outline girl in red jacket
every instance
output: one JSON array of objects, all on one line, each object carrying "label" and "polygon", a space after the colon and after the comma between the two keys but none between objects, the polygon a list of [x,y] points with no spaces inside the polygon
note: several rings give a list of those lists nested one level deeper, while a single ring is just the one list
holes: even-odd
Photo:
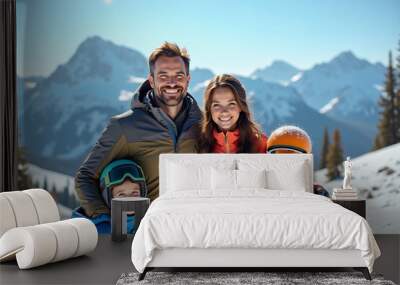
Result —
[{"label": "girl in red jacket", "polygon": [[199,143],[199,151],[205,153],[266,153],[267,147],[267,138],[260,130],[252,118],[246,98],[246,92],[239,80],[232,76],[227,74],[222,74],[213,78],[206,88],[204,96],[204,111],[201,128],[201,133]]}]

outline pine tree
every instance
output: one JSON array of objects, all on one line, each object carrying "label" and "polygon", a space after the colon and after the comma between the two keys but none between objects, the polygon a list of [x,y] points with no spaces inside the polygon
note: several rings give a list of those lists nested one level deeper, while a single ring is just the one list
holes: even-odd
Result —
[{"label": "pine tree", "polygon": [[53,183],[53,186],[49,192],[52,197],[56,202],[57,204],[59,199],[58,194],[55,186]]},{"label": "pine tree", "polygon": [[18,147],[17,152],[17,162],[18,160],[17,169],[17,186],[19,190],[23,190],[28,189],[33,187],[33,182],[31,177],[28,173],[28,169],[27,162],[25,156],[25,152],[23,148],[22,147]]},{"label": "pine tree", "polygon": [[395,88],[396,84],[394,75],[394,71],[392,63],[392,55],[389,51],[389,62],[386,75],[385,84],[385,94],[381,95],[379,102],[380,107],[382,108],[380,120],[378,126],[378,132],[376,140],[375,138],[374,148],[376,149],[390,145],[396,143],[398,140],[397,118],[396,106],[397,102],[395,95]]},{"label": "pine tree", "polygon": [[335,129],[333,135],[333,142],[329,147],[329,149],[327,155],[327,177],[331,180],[335,179],[340,177],[341,172],[341,168],[343,161],[343,152],[341,144],[341,137],[339,129]]},{"label": "pine tree", "polygon": [[67,207],[70,207],[69,198],[70,197],[69,194],[69,189],[66,187],[64,187],[62,194],[62,198],[60,202],[63,205]]},{"label": "pine tree", "polygon": [[45,176],[42,188],[43,189],[48,191],[49,189],[47,180],[47,176],[46,178]]},{"label": "pine tree", "polygon": [[36,179],[33,183],[32,188],[40,188],[40,185],[38,181]]},{"label": "pine tree", "polygon": [[67,206],[72,209],[73,207],[74,209],[74,197],[69,192],[69,184],[70,186],[69,180],[70,179],[66,178],[66,182],[63,189],[64,197],[66,200],[64,205]]},{"label": "pine tree", "polygon": [[324,130],[323,141],[321,152],[320,170],[321,169],[326,168],[327,160],[327,155],[329,148],[330,143],[329,138],[329,134],[327,129],[325,126]]},{"label": "pine tree", "polygon": [[66,178],[66,182],[64,187],[67,189],[71,188],[70,187],[70,183],[68,178]]},{"label": "pine tree", "polygon": [[397,89],[395,101],[396,119],[397,139],[396,143],[397,142],[400,142],[400,41],[399,39],[398,54],[398,55],[396,59],[397,63],[396,66],[398,79],[397,82]]},{"label": "pine tree", "polygon": [[48,191],[55,193],[53,192],[57,192],[57,188],[55,184],[53,184],[51,188],[52,189]]},{"label": "pine tree", "polygon": [[383,144],[380,136],[378,135],[376,135],[374,141],[373,149],[371,150],[377,150],[383,147]]}]

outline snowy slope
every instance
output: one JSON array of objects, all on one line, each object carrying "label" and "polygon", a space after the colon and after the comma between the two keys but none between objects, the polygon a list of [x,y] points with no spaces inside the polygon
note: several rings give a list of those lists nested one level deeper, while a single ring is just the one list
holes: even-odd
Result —
[{"label": "snowy slope", "polygon": [[40,167],[32,164],[28,164],[28,173],[33,179],[33,183],[38,185],[42,188],[46,180],[47,186],[47,191],[51,191],[53,189],[61,193],[67,186],[69,195],[75,195],[74,182],[74,177],[49,170]]},{"label": "snowy slope", "polygon": [[[76,207],[79,203],[79,200],[76,194],[74,187],[74,177],[69,176],[42,168],[32,164],[28,164],[28,173],[33,179],[33,184],[39,185],[38,187],[45,190],[49,191],[55,200],[56,200],[61,219],[67,219],[71,218],[72,208]],[[65,195],[68,194],[68,201],[65,200]],[[63,196],[64,200],[62,202],[61,199],[56,199]],[[51,192],[55,190],[57,194]],[[66,206],[67,201],[70,204]],[[47,183],[47,187],[43,186]],[[63,193],[67,190],[67,193]]]},{"label": "snowy slope", "polygon": [[284,61],[280,60],[274,60],[272,64],[264,68],[255,70],[251,75],[251,78],[256,79],[261,79],[268,82],[272,82],[281,84],[285,86],[289,84],[292,77],[300,72],[300,70],[292,65]]},{"label": "snowy slope", "polygon": [[[393,145],[352,159],[353,164],[352,173],[353,171],[352,184],[353,188],[357,190],[361,198],[367,199],[367,219],[375,233],[384,234],[400,234],[400,143]],[[335,187],[342,188],[342,179],[327,182],[326,169],[315,172],[315,180],[322,184],[330,191]]]}]

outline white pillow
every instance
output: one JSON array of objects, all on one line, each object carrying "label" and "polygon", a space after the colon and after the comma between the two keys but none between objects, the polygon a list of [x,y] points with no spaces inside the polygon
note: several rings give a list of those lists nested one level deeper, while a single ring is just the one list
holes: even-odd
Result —
[{"label": "white pillow", "polygon": [[211,174],[212,188],[214,190],[222,189],[227,190],[237,190],[243,188],[267,188],[266,169],[260,170],[238,170],[220,169],[212,168]]},{"label": "white pillow", "polygon": [[212,168],[219,169],[234,169],[237,161],[230,159],[219,159],[211,162],[207,159],[180,159],[173,161],[169,161],[166,166],[168,175],[166,183],[167,187],[167,191],[203,190],[212,190],[211,176]]},{"label": "white pillow", "polygon": [[307,163],[304,162],[300,163],[292,164],[290,171],[284,171],[277,169],[271,169],[267,171],[267,181],[268,181],[267,185],[268,189],[279,190],[297,191],[301,191],[306,192],[308,183],[305,168]]},{"label": "white pillow", "polygon": [[264,169],[260,170],[236,170],[237,182],[237,188],[267,188],[267,171]]},{"label": "white pillow", "polygon": [[280,155],[272,154],[267,154],[261,158],[242,158],[238,159],[238,170],[249,170],[253,171],[255,170],[266,169],[267,173],[267,188],[274,190],[305,191],[312,191],[312,177],[310,177],[312,170],[310,167],[310,161],[311,157],[304,157],[307,155],[294,155],[288,154]]},{"label": "white pillow", "polygon": [[236,170],[228,169],[217,169],[213,167],[211,171],[211,178],[212,184],[211,188],[214,190],[222,189],[229,190],[236,190],[236,184],[237,186],[236,177]]},{"label": "white pillow", "polygon": [[173,163],[169,163],[168,168],[169,175],[168,180],[168,189],[171,191],[183,191],[191,189],[210,189],[211,185],[210,178],[210,168],[203,166],[199,167],[193,166],[189,166],[181,164]]}]

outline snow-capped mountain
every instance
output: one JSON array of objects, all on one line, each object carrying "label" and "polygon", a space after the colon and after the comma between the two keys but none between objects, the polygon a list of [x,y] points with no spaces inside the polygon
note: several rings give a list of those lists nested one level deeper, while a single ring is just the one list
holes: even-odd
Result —
[{"label": "snow-capped mountain", "polygon": [[206,80],[207,81],[214,77],[214,73],[209,69],[205,68],[195,68],[190,71],[191,78],[190,83],[190,90],[192,89],[196,89],[198,85],[199,84],[205,85],[203,84]]},{"label": "snow-capped mountain", "polygon": [[60,66],[47,78],[39,82],[36,87],[26,92],[24,123],[29,144],[27,146],[30,161],[49,169],[57,170],[68,169],[67,173],[72,175],[76,171],[76,167],[92,147],[111,116],[121,113],[129,108],[132,93],[144,79],[147,74],[147,60],[142,54],[132,49],[114,44],[97,36],[89,38],[82,43],[68,62]]},{"label": "snow-capped mountain", "polygon": [[290,64],[284,61],[280,60],[272,61],[272,64],[264,68],[255,70],[251,75],[251,78],[256,79],[258,78],[263,80],[269,82],[279,83],[283,85],[288,85],[291,81],[292,77],[299,73],[301,70]]},{"label": "snow-capped mountain", "polygon": [[[361,198],[366,199],[366,203],[367,207],[366,211],[367,219],[372,228],[374,233],[383,234],[398,234],[400,231],[400,143],[393,145],[352,159],[352,176],[351,185],[358,193]],[[322,184],[331,192],[333,188],[341,188],[343,180],[339,179],[331,181],[327,181],[326,174],[326,169],[315,172],[315,180]]]},{"label": "snow-capped mountain", "polygon": [[26,136],[26,131],[24,119],[25,115],[25,107],[27,98],[26,93],[38,86],[36,85],[45,79],[45,77],[39,76],[22,77],[18,75],[16,77],[16,89],[17,99],[18,117],[18,121],[19,145],[25,146]]},{"label": "snow-capped mountain", "polygon": [[203,68],[194,68],[194,69],[190,71],[191,78],[189,86],[189,93],[194,96],[196,100],[199,104],[201,107],[201,103],[203,99],[203,92],[205,88],[208,84],[210,80],[214,77],[214,73],[209,69]]},{"label": "snow-capped mountain", "polygon": [[306,103],[313,108],[335,119],[344,121],[355,126],[363,131],[372,138],[375,133],[379,113],[378,104],[378,99],[381,94],[381,87],[384,83],[385,67],[380,63],[372,64],[365,60],[357,58],[351,51],[347,51],[340,54],[327,63],[317,64],[312,68],[294,76],[290,85],[296,88],[303,97]]}]

